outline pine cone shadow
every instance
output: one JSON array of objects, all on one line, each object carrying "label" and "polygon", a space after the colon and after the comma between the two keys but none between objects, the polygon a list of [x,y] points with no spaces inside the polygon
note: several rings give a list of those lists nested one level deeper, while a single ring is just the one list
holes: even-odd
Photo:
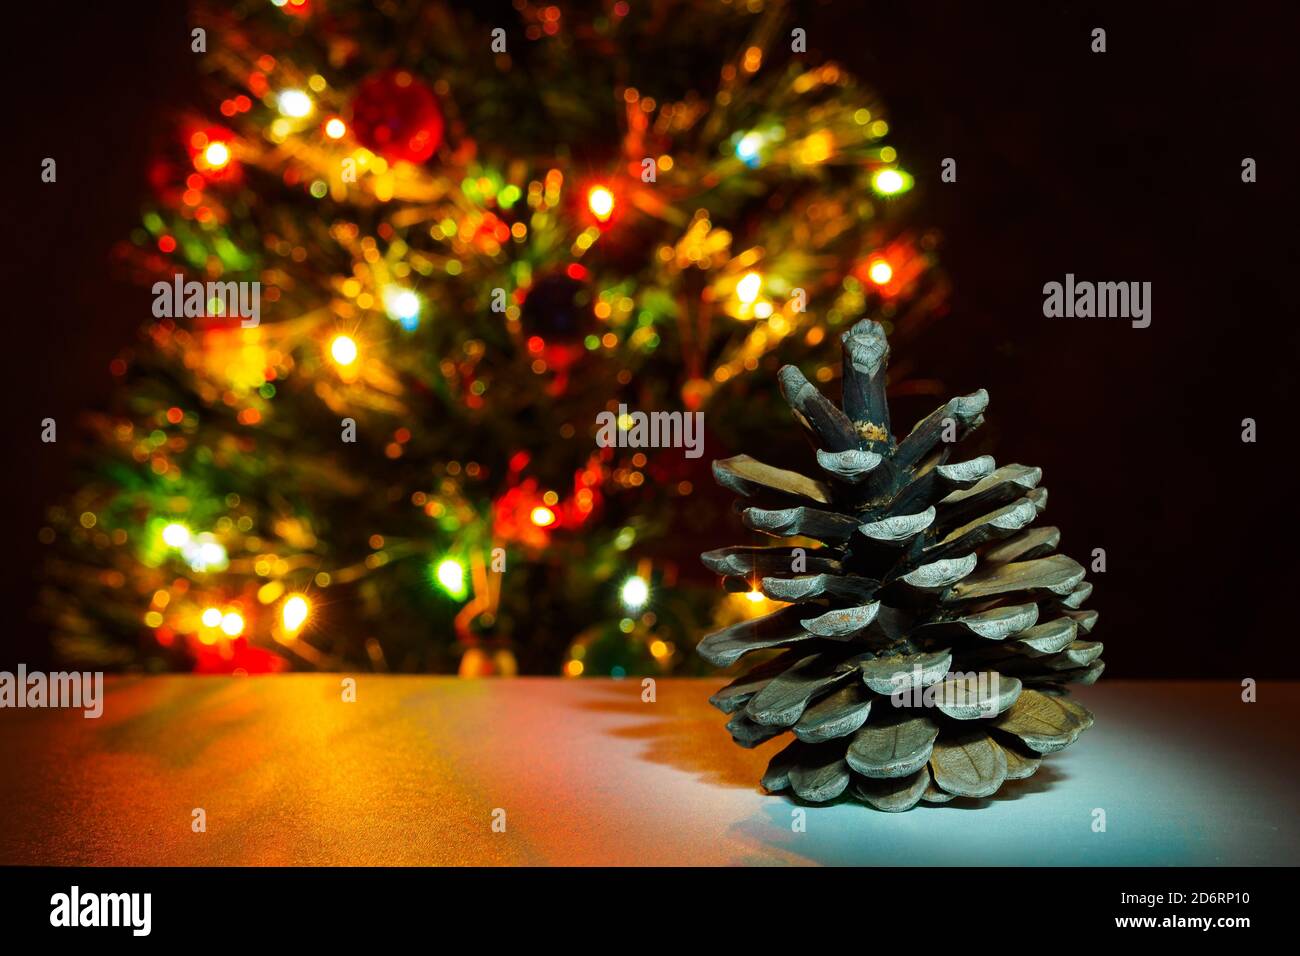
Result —
[{"label": "pine cone shadow", "polygon": [[588,698],[574,705],[579,710],[639,718],[635,723],[608,729],[606,733],[619,738],[644,742],[641,759],[690,773],[711,784],[727,787],[761,791],[757,782],[771,755],[777,748],[770,744],[760,748],[761,756],[737,747],[713,713],[701,714],[693,702],[664,696],[666,689],[660,684],[660,699],[654,702],[642,702],[638,693],[612,686],[593,688],[596,693],[608,693],[604,699]]},{"label": "pine cone shadow", "polygon": [[[788,791],[769,795],[757,782],[771,757],[789,740],[783,737],[751,749],[737,747],[712,713],[700,714],[691,701],[673,695],[670,688],[660,685],[660,700],[643,703],[635,687],[592,683],[587,697],[573,705],[579,710],[638,718],[637,722],[604,731],[619,738],[646,742],[640,758],[695,775],[706,783],[748,790],[773,797],[774,802],[814,809],[846,803],[861,805],[864,811],[872,810],[848,793],[832,801],[813,803],[801,800]],[[1021,780],[1007,781],[997,793],[987,798],[957,798],[945,804],[919,804],[915,809],[938,809],[979,810],[1001,801],[1013,801],[1047,791],[1068,779],[1068,775],[1051,761],[1043,761],[1035,775]]]}]

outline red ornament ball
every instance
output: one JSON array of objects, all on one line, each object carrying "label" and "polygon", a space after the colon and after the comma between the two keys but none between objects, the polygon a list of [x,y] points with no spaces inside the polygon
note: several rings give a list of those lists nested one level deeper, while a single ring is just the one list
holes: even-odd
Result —
[{"label": "red ornament ball", "polygon": [[406,71],[386,71],[364,80],[359,86],[353,99],[351,127],[358,141],[367,148],[391,161],[403,160],[414,163],[425,163],[441,144],[445,124],[441,107],[432,91]]}]

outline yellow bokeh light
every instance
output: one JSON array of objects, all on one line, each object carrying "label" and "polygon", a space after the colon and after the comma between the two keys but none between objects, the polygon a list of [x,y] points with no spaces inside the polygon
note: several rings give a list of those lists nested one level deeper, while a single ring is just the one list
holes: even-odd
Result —
[{"label": "yellow bokeh light", "polygon": [[798,153],[800,161],[808,165],[816,165],[826,162],[834,153],[835,141],[833,135],[824,129],[809,136],[799,144]]},{"label": "yellow bokeh light", "polygon": [[893,169],[885,169],[875,175],[875,186],[878,192],[888,195],[896,193],[902,188],[903,180],[898,171]]},{"label": "yellow bokeh light", "polygon": [[208,607],[203,612],[201,616],[201,620],[204,626],[211,628],[217,627],[222,622],[222,615],[220,610],[215,607]]},{"label": "yellow bokeh light", "polygon": [[231,611],[221,616],[220,625],[222,632],[231,637],[235,637],[241,634],[244,629],[245,623],[243,617],[237,612]]},{"label": "yellow bokeh light", "polygon": [[587,200],[590,211],[602,222],[608,220],[612,214],[615,203],[614,196],[608,188],[601,186],[597,186],[589,190]]},{"label": "yellow bokeh light", "polygon": [[580,676],[584,670],[583,661],[572,659],[566,663],[565,670],[567,676],[574,677]]},{"label": "yellow bokeh light", "polygon": [[530,517],[533,524],[539,527],[547,527],[553,524],[557,518],[554,513],[549,507],[539,506],[532,509]]},{"label": "yellow bokeh light", "polygon": [[900,195],[910,190],[913,184],[913,178],[906,171],[896,168],[885,168],[874,173],[872,179],[872,188],[879,195],[888,197]]},{"label": "yellow bokeh light", "polygon": [[218,169],[227,165],[230,159],[230,151],[225,143],[218,141],[210,142],[204,152],[204,159],[209,167]]},{"label": "yellow bokeh light", "polygon": [[294,594],[287,598],[281,608],[281,615],[283,626],[288,633],[295,633],[300,630],[308,618],[310,611],[310,603],[302,594]]},{"label": "yellow bokeh light", "polygon": [[868,273],[871,281],[878,285],[882,286],[888,284],[891,280],[893,276],[893,270],[889,263],[884,260],[877,260],[870,264]]},{"label": "yellow bokeh light", "polygon": [[277,98],[277,106],[281,114],[286,117],[301,119],[310,115],[313,109],[313,104],[309,95],[303,91],[295,89],[288,89],[281,92]]},{"label": "yellow bokeh light", "polygon": [[344,367],[350,366],[356,362],[358,355],[358,347],[354,339],[346,335],[337,335],[330,344],[330,354],[335,363]]},{"label": "yellow bokeh light", "polygon": [[345,123],[340,119],[336,117],[330,119],[325,126],[325,131],[327,136],[332,139],[340,139],[345,135],[347,128]]},{"label": "yellow bokeh light", "polygon": [[757,299],[762,287],[762,275],[757,272],[749,272],[740,279],[736,287],[736,296],[742,303],[751,304]]}]

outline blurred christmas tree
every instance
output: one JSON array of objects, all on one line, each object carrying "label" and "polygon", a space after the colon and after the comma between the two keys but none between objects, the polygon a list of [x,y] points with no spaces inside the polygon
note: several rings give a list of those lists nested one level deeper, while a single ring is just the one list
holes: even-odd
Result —
[{"label": "blurred christmas tree", "polygon": [[[185,118],[150,173],[158,194],[122,258],[156,298],[142,341],[112,362],[119,402],[94,421],[93,472],[72,500],[50,510],[47,609],[62,658],[131,667],[237,671],[321,668],[592,674],[655,673],[682,663],[706,623],[764,610],[760,596],[735,595],[717,607],[711,581],[676,580],[694,571],[709,458],[763,437],[784,406],[768,383],[777,364],[799,361],[821,383],[838,376],[832,334],[868,312],[904,338],[940,311],[945,290],[932,265],[932,240],[900,222],[911,179],[897,164],[879,104],[840,69],[804,52],[802,30],[781,4],[669,2],[483,7],[343,0],[260,0],[198,8],[194,45],[214,89],[209,112]],[[706,411],[709,454],[598,447],[596,415],[624,403],[629,409]],[[169,301],[176,281],[259,284],[259,323],[216,300]]]}]

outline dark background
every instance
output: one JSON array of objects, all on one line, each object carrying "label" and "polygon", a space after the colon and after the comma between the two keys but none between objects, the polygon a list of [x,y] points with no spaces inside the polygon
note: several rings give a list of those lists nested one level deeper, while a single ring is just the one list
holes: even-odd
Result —
[{"label": "dark background", "polygon": [[[921,339],[918,369],[962,393],[983,386],[991,393],[992,450],[1000,460],[1042,464],[1065,549],[1086,564],[1093,547],[1106,548],[1108,571],[1092,576],[1110,676],[1295,677],[1300,669],[1292,653],[1297,524],[1293,507],[1294,364],[1300,352],[1294,289],[1297,143],[1294,4],[1132,5],[899,3],[809,5],[794,21],[808,30],[810,52],[836,58],[883,94],[902,163],[918,176],[916,223],[942,231],[941,259],[953,282],[952,313]],[[108,250],[137,223],[148,160],[172,113],[202,102],[182,4],[10,5],[3,11],[5,122],[2,261],[6,310],[4,415],[6,543],[4,661],[45,661],[42,628],[31,619],[43,509],[73,482],[74,421],[109,394],[108,363],[140,324],[137,291],[114,272]],[[1071,273],[1084,280],[1153,282],[1153,324],[1136,330],[1123,320],[1045,320],[1042,285]],[[48,415],[59,421],[59,444],[40,444],[39,421]],[[942,157],[957,159],[958,183],[937,181]],[[58,184],[40,183],[40,161],[58,159]],[[1241,159],[1257,159],[1259,183],[1241,183]],[[1090,53],[1090,31],[1107,29],[1108,53]],[[1241,442],[1241,420],[1258,421],[1259,443]]]}]

